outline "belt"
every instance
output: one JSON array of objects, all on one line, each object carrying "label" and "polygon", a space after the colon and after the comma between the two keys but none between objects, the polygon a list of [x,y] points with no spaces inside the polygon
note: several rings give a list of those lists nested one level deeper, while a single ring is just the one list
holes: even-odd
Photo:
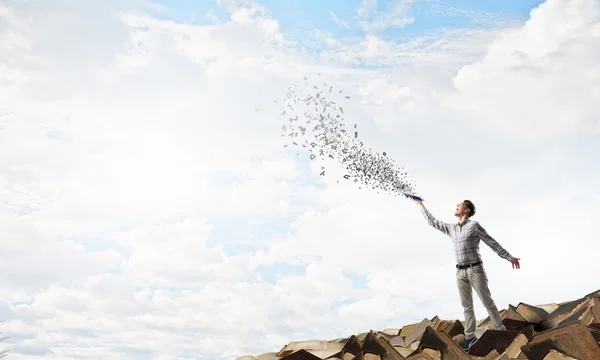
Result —
[{"label": "belt", "polygon": [[458,265],[457,263],[456,268],[459,269],[464,269],[476,266],[482,264],[482,261],[477,261],[479,262],[471,263],[472,264]]}]

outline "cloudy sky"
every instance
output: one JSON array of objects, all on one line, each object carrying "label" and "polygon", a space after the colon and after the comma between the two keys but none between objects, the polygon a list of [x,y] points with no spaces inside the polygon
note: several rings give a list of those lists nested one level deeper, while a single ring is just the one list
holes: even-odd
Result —
[{"label": "cloudy sky", "polygon": [[[320,177],[320,165],[283,148],[281,111],[287,87],[306,76],[316,83],[327,82],[349,94],[345,121],[358,124],[362,141],[407,169],[434,216],[450,222],[455,204],[468,197],[478,206],[476,218],[523,266],[517,271],[483,244],[481,249],[495,300],[501,309],[521,301],[540,304],[575,299],[599,288],[591,274],[597,271],[600,161],[600,4],[593,0],[501,1],[439,0],[267,0],[260,2],[229,0],[85,0],[0,0],[0,331],[9,338],[0,344],[16,359],[180,359],[221,360],[276,351],[292,340],[328,339],[410,323],[435,316],[462,320],[450,240],[427,225],[413,202],[359,187],[343,178],[333,162]],[[479,301],[475,301],[478,318],[487,316]]]}]

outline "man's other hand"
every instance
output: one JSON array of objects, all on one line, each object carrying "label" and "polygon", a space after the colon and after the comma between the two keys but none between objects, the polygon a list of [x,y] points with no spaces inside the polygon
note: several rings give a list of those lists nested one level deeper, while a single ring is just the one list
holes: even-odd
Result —
[{"label": "man's other hand", "polygon": [[520,264],[519,262],[520,258],[514,258],[514,257],[510,259],[511,264],[512,262],[512,267],[518,269],[520,269]]}]

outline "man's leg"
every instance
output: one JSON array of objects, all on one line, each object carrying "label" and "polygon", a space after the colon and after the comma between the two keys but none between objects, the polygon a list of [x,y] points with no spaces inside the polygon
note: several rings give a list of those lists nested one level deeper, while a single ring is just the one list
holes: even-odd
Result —
[{"label": "man's leg", "polygon": [[466,270],[457,269],[457,285],[459,292],[461,303],[464,311],[465,321],[465,332],[464,330],[465,339],[473,339],[476,326],[476,322],[473,304],[472,291],[471,284]]},{"label": "man's leg", "polygon": [[506,330],[505,326],[502,323],[501,316],[493,299],[492,298],[491,293],[489,289],[487,276],[483,267],[483,264],[475,267],[471,268],[470,275],[470,280],[479,298],[489,314],[492,324],[495,330]]}]

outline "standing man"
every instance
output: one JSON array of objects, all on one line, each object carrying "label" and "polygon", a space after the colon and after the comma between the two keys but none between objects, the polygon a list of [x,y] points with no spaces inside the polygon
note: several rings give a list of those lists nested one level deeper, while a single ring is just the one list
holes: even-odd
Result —
[{"label": "standing man", "polygon": [[457,270],[456,274],[459,293],[465,316],[465,341],[462,348],[467,351],[475,338],[476,320],[473,305],[472,289],[474,289],[487,311],[495,330],[507,330],[502,323],[500,314],[492,298],[488,285],[488,280],[484,269],[479,251],[479,241],[481,240],[500,256],[512,263],[513,268],[520,269],[519,259],[511,256],[502,246],[492,238],[478,222],[470,219],[475,213],[475,206],[471,201],[465,200],[457,205],[454,215],[458,218],[458,223],[454,224],[445,223],[438,220],[426,209],[421,200],[410,197],[420,206],[422,213],[430,225],[450,237],[453,242]]}]

